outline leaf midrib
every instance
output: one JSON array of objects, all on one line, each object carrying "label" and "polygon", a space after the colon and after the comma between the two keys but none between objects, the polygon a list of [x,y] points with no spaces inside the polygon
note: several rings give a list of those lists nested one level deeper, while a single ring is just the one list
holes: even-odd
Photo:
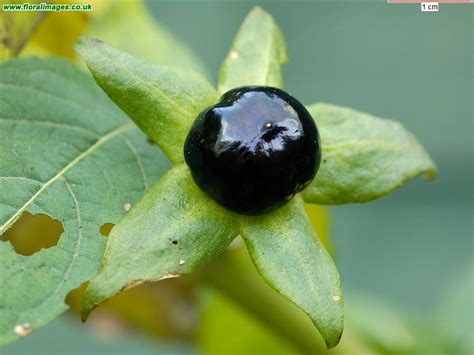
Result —
[{"label": "leaf midrib", "polygon": [[[301,262],[305,260],[298,251],[297,243],[295,243],[294,234],[294,229],[283,231],[280,235],[280,237],[286,240],[285,246],[293,251],[293,256],[297,258],[302,266],[303,273],[308,285],[317,297],[316,304],[316,308],[320,307],[320,303],[324,302],[318,290],[318,286],[312,276],[310,269],[306,266],[306,262]],[[261,270],[259,272],[263,275],[277,292],[287,298],[293,303],[299,307],[310,317],[313,322],[317,317],[311,309],[315,304],[310,300],[309,301],[293,297],[295,293],[290,290],[283,290],[284,286],[280,284],[277,285],[273,280],[275,279],[268,274],[260,264],[255,266]],[[255,245],[254,239],[255,239],[252,233],[247,233],[244,227],[241,226],[241,234],[245,240]],[[295,197],[299,200],[291,207],[294,209],[299,209],[298,213],[307,213],[300,210],[304,207],[298,204],[302,203],[300,197]],[[280,225],[272,220],[272,224],[275,230],[280,230]],[[318,238],[313,230],[311,228],[311,234],[314,238]],[[324,248],[321,244],[319,247]],[[257,250],[254,245],[253,249]],[[263,256],[259,259],[262,260]]]},{"label": "leaf midrib", "polygon": [[[275,30],[273,25],[270,21],[270,39],[267,41],[268,45],[261,51],[263,59],[265,63],[264,67],[265,71],[261,75],[262,80],[257,81],[264,85],[269,85],[268,80],[271,71],[270,64],[272,53],[274,50],[274,45],[276,40],[275,37]],[[228,86],[229,77],[226,69],[226,75],[224,79],[219,81],[219,86],[218,91],[222,94],[224,93],[224,89],[227,90],[229,89]],[[228,53],[226,59],[227,63],[230,59],[231,52],[235,50],[241,52],[236,49],[240,45],[233,45]],[[257,40],[258,43],[258,37]]]},{"label": "leaf midrib", "polygon": [[270,39],[267,47],[265,51],[265,72],[263,76],[264,80],[263,82],[266,86],[274,83],[269,83],[269,78],[270,74],[272,71],[270,67],[271,59],[276,52],[275,47],[276,38],[277,34],[275,31],[274,25],[270,22],[270,28],[271,26],[270,33],[271,31],[270,38]]},{"label": "leaf midrib", "polygon": [[128,123],[123,125],[116,128],[100,138],[92,145],[80,154],[69,163],[50,179],[42,185],[40,189],[27,201],[23,205],[18,211],[13,214],[0,228],[0,235],[4,233],[21,215],[28,207],[32,203],[50,186],[56,181],[60,178],[80,161],[92,153],[101,146],[108,141],[127,130],[133,127],[133,123]]},{"label": "leaf midrib", "polygon": [[[291,249],[294,253],[294,254],[300,262],[304,271],[305,278],[307,279],[307,284],[309,284],[311,289],[315,295],[320,296],[317,286],[306,263],[303,257],[299,252],[298,243],[296,242],[294,237],[295,233],[295,228],[290,230],[284,230],[281,234],[282,238],[284,238],[289,242],[285,244],[291,247]],[[290,212],[295,213],[297,209],[299,214],[304,216],[306,213],[301,205],[303,203],[299,197],[295,197],[295,204],[291,207],[295,210]],[[312,318],[313,318],[310,314],[310,309],[307,310],[306,303],[302,302],[304,304],[298,305],[296,302],[292,301],[300,307]],[[293,300],[292,294],[294,293],[292,291],[284,292],[281,290],[277,291],[283,294]],[[312,238],[319,238],[315,235],[315,232],[310,228]],[[306,226],[310,222],[305,221]],[[276,224],[278,230],[280,225]],[[292,219],[295,217],[292,215]]]},{"label": "leaf midrib", "polygon": [[[179,111],[186,116],[192,117],[191,113],[185,110],[180,106],[175,103],[175,101],[166,95],[163,90],[162,90],[151,82],[143,78],[139,75],[135,73],[125,66],[120,64],[116,61],[110,56],[109,57],[110,61],[119,69],[127,73],[136,80],[143,83],[151,92],[155,92],[158,96],[164,99],[172,106],[178,111]],[[188,99],[192,97],[188,95]],[[195,104],[197,102],[193,101]]]}]

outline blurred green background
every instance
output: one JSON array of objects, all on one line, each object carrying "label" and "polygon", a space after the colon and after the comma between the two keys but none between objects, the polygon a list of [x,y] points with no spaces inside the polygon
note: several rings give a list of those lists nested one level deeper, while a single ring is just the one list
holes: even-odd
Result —
[{"label": "blurred green background", "polygon": [[[439,176],[432,182],[414,181],[384,199],[363,205],[338,206],[331,209],[333,220],[333,239],[347,303],[351,305],[351,295],[364,300],[378,299],[408,324],[416,326],[415,342],[431,345],[435,342],[433,331],[458,340],[461,345],[450,353],[455,354],[470,350],[473,334],[473,171],[474,167],[473,124],[473,25],[474,7],[470,4],[441,4],[438,13],[421,13],[418,4],[387,4],[383,1],[319,2],[258,2],[273,15],[285,34],[289,47],[290,63],[284,67],[285,86],[288,91],[307,104],[319,101],[348,106],[380,116],[398,119],[417,136],[439,166]],[[158,21],[190,46],[202,60],[212,81],[216,82],[218,69],[242,20],[255,2],[150,1],[146,4],[150,12]],[[4,349],[4,355],[29,354],[186,354],[200,351],[180,344],[158,344],[131,334],[112,342],[102,341],[67,317],[62,317],[51,325]],[[130,27],[131,41],[140,41]],[[365,350],[354,350],[353,354],[365,354]]]}]

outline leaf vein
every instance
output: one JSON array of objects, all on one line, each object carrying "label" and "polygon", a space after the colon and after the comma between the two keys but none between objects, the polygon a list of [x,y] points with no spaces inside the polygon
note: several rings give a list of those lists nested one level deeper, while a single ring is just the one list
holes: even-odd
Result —
[{"label": "leaf vein", "polygon": [[26,177],[16,176],[0,176],[0,180],[3,179],[15,179],[28,181],[38,183],[42,185],[43,184],[44,184],[43,182],[38,180]]},{"label": "leaf vein", "polygon": [[2,86],[15,88],[23,90],[30,90],[41,95],[47,96],[51,97],[68,105],[72,107],[76,107],[82,111],[86,111],[90,112],[97,113],[97,111],[94,111],[87,108],[87,106],[80,105],[73,101],[71,101],[54,93],[36,88],[36,87],[24,85],[2,82]]},{"label": "leaf vein", "polygon": [[74,252],[67,268],[65,271],[61,270],[63,273],[62,279],[54,290],[50,295],[46,297],[39,303],[33,306],[22,312],[22,316],[26,312],[28,312],[32,309],[38,308],[45,304],[50,299],[56,295],[60,289],[63,284],[67,281],[69,273],[71,271],[75,261],[79,255],[79,251],[81,243],[83,237],[82,228],[82,222],[79,204],[79,202],[71,186],[65,178],[64,176],[61,176],[61,179],[64,183],[71,196],[71,197],[74,202],[77,217],[78,229],[78,237],[75,242]]},{"label": "leaf vein", "polygon": [[126,72],[136,80],[143,82],[143,84],[153,92],[155,92],[162,98],[169,102],[174,108],[182,113],[187,116],[192,117],[191,113],[185,110],[180,106],[178,105],[161,90],[156,86],[154,85],[149,81],[145,80],[139,76],[134,73],[125,66],[121,65],[117,62],[113,60],[109,57],[110,58],[112,63],[118,68]]},{"label": "leaf vein", "polygon": [[0,117],[1,122],[2,121],[11,121],[16,123],[41,124],[48,125],[53,127],[78,130],[83,132],[94,136],[97,138],[99,137],[99,134],[93,131],[79,126],[61,123],[54,122],[45,120],[30,120],[21,118],[12,118]]},{"label": "leaf vein", "polygon": [[130,140],[129,141],[126,137],[122,137],[127,146],[134,156],[137,162],[144,184],[145,190],[148,190],[149,186],[149,185],[145,172],[144,166],[141,158],[136,149]]},{"label": "leaf vein", "polygon": [[39,195],[43,192],[51,185],[65,174],[69,170],[73,167],[80,161],[92,153],[106,142],[127,130],[133,127],[133,123],[127,123],[111,131],[99,139],[91,146],[76,157],[49,180],[42,185],[40,189],[27,201],[0,227],[0,235],[4,233],[20,216],[26,209],[30,205],[34,202]]}]

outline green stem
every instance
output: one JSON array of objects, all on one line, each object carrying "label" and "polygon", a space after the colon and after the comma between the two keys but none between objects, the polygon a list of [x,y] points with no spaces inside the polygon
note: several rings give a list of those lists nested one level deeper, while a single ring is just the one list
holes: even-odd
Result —
[{"label": "green stem", "polygon": [[280,337],[288,342],[303,354],[318,354],[326,352],[326,348],[322,339],[308,317],[295,305],[281,296],[267,285],[258,274],[249,259],[248,255],[242,255],[245,251],[228,251],[214,262],[202,273],[203,281],[216,289],[258,319],[267,327],[273,331]]}]

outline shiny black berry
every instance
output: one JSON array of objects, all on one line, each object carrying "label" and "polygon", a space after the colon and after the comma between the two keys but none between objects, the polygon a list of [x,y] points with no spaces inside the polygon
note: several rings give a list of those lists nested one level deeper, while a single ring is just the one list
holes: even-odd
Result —
[{"label": "shiny black berry", "polygon": [[263,213],[280,207],[310,183],[318,170],[321,158],[320,142],[317,128],[310,114],[300,102],[282,90],[270,87],[257,87],[251,86],[234,89],[224,94],[219,103],[204,110],[196,119],[187,137],[184,148],[185,160],[191,171],[194,180],[198,186],[221,205],[228,209],[238,213],[251,215]]}]

